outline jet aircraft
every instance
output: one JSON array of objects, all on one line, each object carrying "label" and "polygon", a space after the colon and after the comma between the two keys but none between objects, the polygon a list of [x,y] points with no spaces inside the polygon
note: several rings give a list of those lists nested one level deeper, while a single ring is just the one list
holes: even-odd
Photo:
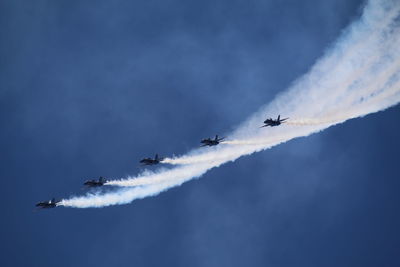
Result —
[{"label": "jet aircraft", "polygon": [[276,120],[275,120],[271,118],[265,120],[264,123],[266,125],[264,125],[259,128],[270,126],[272,127],[281,125],[281,123],[283,123],[288,119],[290,118],[288,118],[280,119],[280,114]]},{"label": "jet aircraft", "polygon": [[50,199],[52,200],[40,202],[36,204],[36,207],[44,209],[53,208],[57,207],[57,203],[59,203],[59,201],[56,201],[55,198]]},{"label": "jet aircraft", "polygon": [[156,154],[154,159],[150,158],[145,158],[141,160],[140,159],[140,163],[142,163],[142,165],[154,165],[159,163],[164,159],[160,158],[159,158],[158,154]]},{"label": "jet aircraft", "polygon": [[94,180],[89,180],[84,183],[85,186],[92,187],[96,187],[103,186],[107,181],[104,177],[100,177],[98,180],[92,179]]},{"label": "jet aircraft", "polygon": [[207,146],[213,146],[218,145],[221,141],[225,139],[226,138],[219,138],[217,134],[214,139],[209,138],[201,140],[201,143],[204,144],[200,146],[202,147]]}]

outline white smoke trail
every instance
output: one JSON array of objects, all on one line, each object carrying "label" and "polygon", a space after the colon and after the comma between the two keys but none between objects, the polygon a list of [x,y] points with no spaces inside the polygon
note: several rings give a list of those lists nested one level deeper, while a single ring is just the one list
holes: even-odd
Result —
[{"label": "white smoke trail", "polygon": [[[399,1],[383,0],[370,0],[366,6],[360,20],[351,25],[338,41],[310,71],[310,72],[294,83],[290,90],[281,95],[242,124],[235,132],[230,135],[228,140],[219,146],[205,149],[197,149],[181,157],[175,158],[168,158],[163,162],[171,164],[187,164],[170,169],[163,169],[156,172],[147,172],[135,177],[128,177],[127,179],[110,181],[106,184],[125,187],[114,192],[103,194],[99,193],[62,200],[59,205],[78,208],[97,207],[129,203],[135,199],[151,196],[200,176],[210,169],[243,156],[269,148],[297,137],[306,136],[347,120],[383,110],[400,102],[400,77],[399,70],[400,54],[399,15],[400,5]],[[272,128],[258,128],[267,115],[277,115],[276,111],[291,118],[286,125]]]}]

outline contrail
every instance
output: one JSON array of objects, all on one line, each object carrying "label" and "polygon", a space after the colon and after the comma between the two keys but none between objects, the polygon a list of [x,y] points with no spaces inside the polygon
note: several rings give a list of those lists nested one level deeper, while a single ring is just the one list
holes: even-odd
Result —
[{"label": "contrail", "polygon": [[[62,200],[57,205],[76,208],[99,207],[129,203],[136,199],[157,195],[161,192],[195,178],[199,177],[211,169],[243,156],[267,149],[295,138],[307,136],[350,119],[360,117],[386,109],[400,102],[400,2],[391,0],[370,0],[364,8],[361,18],[349,26],[339,39],[312,68],[308,73],[293,83],[289,90],[277,96],[274,101],[262,108],[242,124],[220,145],[204,149],[196,149],[183,156],[164,159],[164,163],[179,165],[171,169],[162,168],[154,172],[147,171],[137,176],[119,180],[109,181],[105,184],[122,187],[113,192],[89,194]],[[259,129],[265,117],[272,115],[277,117],[278,113],[290,118],[287,122],[277,127]]]}]

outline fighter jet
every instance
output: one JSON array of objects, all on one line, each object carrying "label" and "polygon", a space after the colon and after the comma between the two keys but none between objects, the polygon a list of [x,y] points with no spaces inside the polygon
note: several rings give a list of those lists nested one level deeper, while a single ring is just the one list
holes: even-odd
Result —
[{"label": "fighter jet", "polygon": [[103,186],[107,181],[104,177],[100,177],[98,180],[92,179],[94,180],[89,180],[84,183],[85,186],[92,187],[96,187]]},{"label": "fighter jet", "polygon": [[142,162],[142,165],[154,165],[159,163],[164,159],[160,158],[159,158],[158,154],[156,154],[154,159],[150,158],[145,158],[140,161],[141,164]]},{"label": "fighter jet", "polygon": [[55,201],[55,198],[50,199],[52,200],[37,203],[36,206],[36,207],[44,209],[53,208],[57,207],[57,203],[59,203],[59,201]]},{"label": "fighter jet", "polygon": [[202,147],[207,146],[213,146],[218,145],[221,141],[225,139],[226,138],[218,138],[218,134],[217,136],[216,134],[215,139],[213,139],[209,138],[201,140],[201,143],[204,144],[200,146]]},{"label": "fighter jet", "polygon": [[276,120],[275,120],[271,118],[265,120],[264,123],[266,125],[261,126],[260,128],[269,126],[274,127],[274,126],[278,126],[282,123],[283,123],[288,119],[290,118],[288,118],[280,119],[280,114]]}]

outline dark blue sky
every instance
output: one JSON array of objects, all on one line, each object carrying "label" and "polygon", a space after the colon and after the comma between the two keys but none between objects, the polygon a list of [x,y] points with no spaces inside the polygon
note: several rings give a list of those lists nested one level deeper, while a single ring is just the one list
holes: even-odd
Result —
[{"label": "dark blue sky", "polygon": [[164,155],[181,154],[198,145],[199,139],[219,133],[226,133],[290,85],[293,80],[305,73],[339,35],[342,29],[361,14],[362,1],[337,0],[273,1],[108,1],[6,1],[0,1],[0,142],[1,208],[0,266],[336,266],[399,266],[400,233],[398,152],[400,147],[398,118],[400,114],[398,106],[383,112],[347,122],[310,137],[298,139],[212,170],[199,180],[192,181],[154,197],[136,201],[132,204],[99,209],[72,209],[62,208],[32,213],[34,202],[54,197],[58,198],[85,193],[79,189],[84,180],[101,176],[116,178],[139,173],[138,159],[158,153]]}]

